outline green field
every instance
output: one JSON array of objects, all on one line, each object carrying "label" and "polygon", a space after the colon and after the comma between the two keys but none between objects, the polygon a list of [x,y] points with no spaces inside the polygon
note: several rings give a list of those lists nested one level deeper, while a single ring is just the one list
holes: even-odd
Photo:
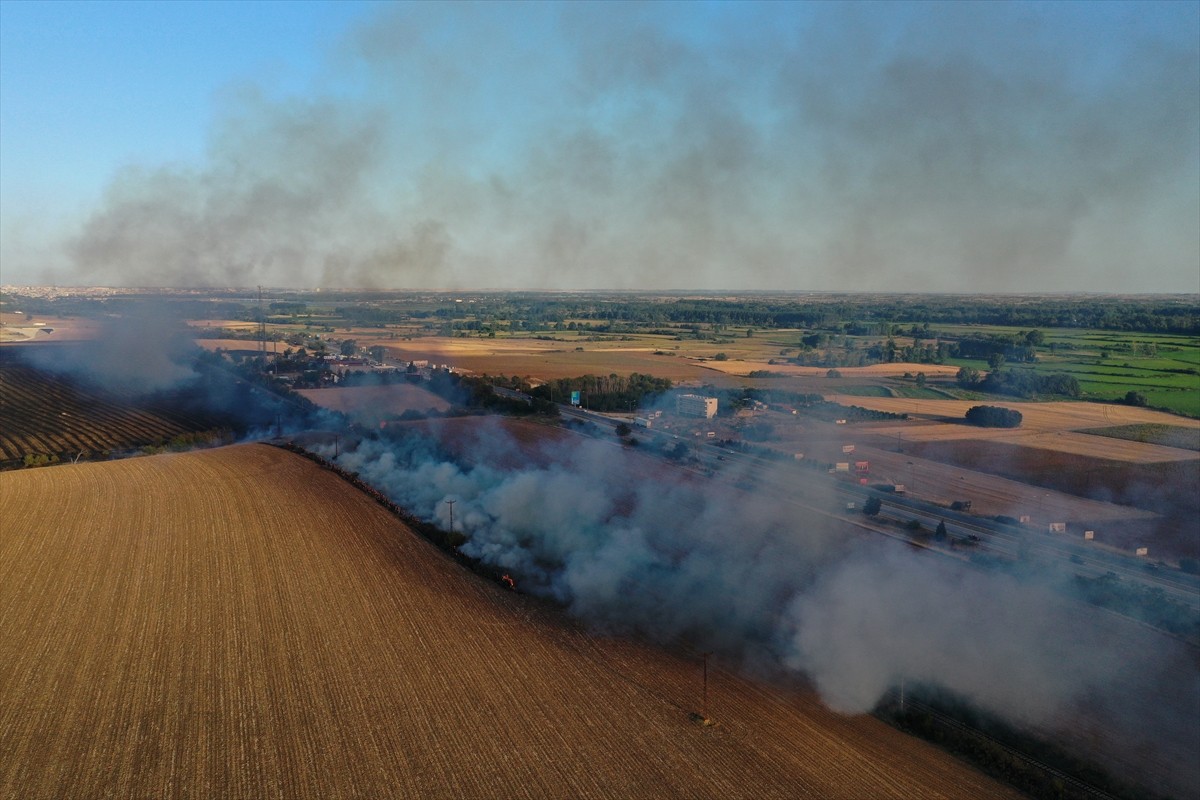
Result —
[{"label": "green field", "polygon": [[[1085,400],[1120,400],[1131,390],[1143,394],[1150,406],[1193,417],[1200,417],[1200,337],[1067,329],[1041,329],[1046,340],[1038,349],[1038,361],[1031,364],[1007,364],[1005,368],[1028,369],[1043,373],[1066,373],[1078,379]],[[1008,335],[1020,333],[1021,329],[996,326],[943,326],[938,331],[947,336],[982,335]],[[986,371],[986,365],[981,359],[953,358],[945,363]]]},{"label": "green field", "polygon": [[838,390],[840,394],[861,397],[890,397],[895,396],[894,392],[880,385],[869,384],[867,385],[845,386]]},{"label": "green field", "polygon": [[1192,450],[1200,452],[1200,430],[1175,426],[1156,424],[1135,424],[1104,428],[1090,429],[1081,432],[1094,435]]},{"label": "green field", "polygon": [[929,387],[920,387],[913,385],[894,385],[890,387],[893,396],[917,399],[958,399],[957,395],[941,389]]}]

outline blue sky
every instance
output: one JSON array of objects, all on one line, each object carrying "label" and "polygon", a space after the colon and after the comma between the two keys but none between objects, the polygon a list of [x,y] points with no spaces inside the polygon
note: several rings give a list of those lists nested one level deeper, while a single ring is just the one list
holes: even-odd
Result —
[{"label": "blue sky", "polygon": [[61,284],[347,286],[387,288],[696,288],[897,291],[1200,291],[1200,3],[924,4],[877,3],[423,4],[355,3],[42,3],[0,1],[0,282]]}]

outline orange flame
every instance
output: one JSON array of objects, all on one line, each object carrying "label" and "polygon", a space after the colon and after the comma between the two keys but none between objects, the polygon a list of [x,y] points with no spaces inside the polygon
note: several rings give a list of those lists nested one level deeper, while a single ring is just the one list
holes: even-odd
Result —
[{"label": "orange flame", "polygon": [[506,584],[509,589],[515,590],[515,583],[509,574],[503,574],[501,580]]}]

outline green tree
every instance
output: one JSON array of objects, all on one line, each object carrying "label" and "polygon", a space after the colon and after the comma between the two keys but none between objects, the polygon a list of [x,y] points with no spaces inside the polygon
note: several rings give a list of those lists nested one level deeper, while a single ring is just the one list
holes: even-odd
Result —
[{"label": "green tree", "polygon": [[862,511],[865,515],[873,517],[879,514],[881,507],[881,500],[877,497],[872,496],[864,503]]},{"label": "green tree", "polygon": [[619,422],[615,428],[615,432],[618,437],[624,437],[629,436],[632,432],[631,426],[624,422]]},{"label": "green tree", "polygon": [[1016,428],[1020,426],[1022,419],[1021,413],[1015,410],[1002,407],[981,405],[972,407],[965,414],[966,421],[971,424],[983,427]]},{"label": "green tree", "polygon": [[947,536],[947,529],[944,520],[941,520],[935,530],[934,538],[938,541],[944,541]]}]

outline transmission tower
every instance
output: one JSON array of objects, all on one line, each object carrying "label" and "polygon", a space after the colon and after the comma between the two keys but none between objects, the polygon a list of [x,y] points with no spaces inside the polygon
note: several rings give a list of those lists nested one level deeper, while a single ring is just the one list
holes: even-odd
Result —
[{"label": "transmission tower", "polygon": [[258,292],[258,316],[259,320],[258,331],[258,350],[262,363],[266,363],[266,346],[267,338],[266,317],[263,302],[263,288],[260,284],[257,288]]}]

